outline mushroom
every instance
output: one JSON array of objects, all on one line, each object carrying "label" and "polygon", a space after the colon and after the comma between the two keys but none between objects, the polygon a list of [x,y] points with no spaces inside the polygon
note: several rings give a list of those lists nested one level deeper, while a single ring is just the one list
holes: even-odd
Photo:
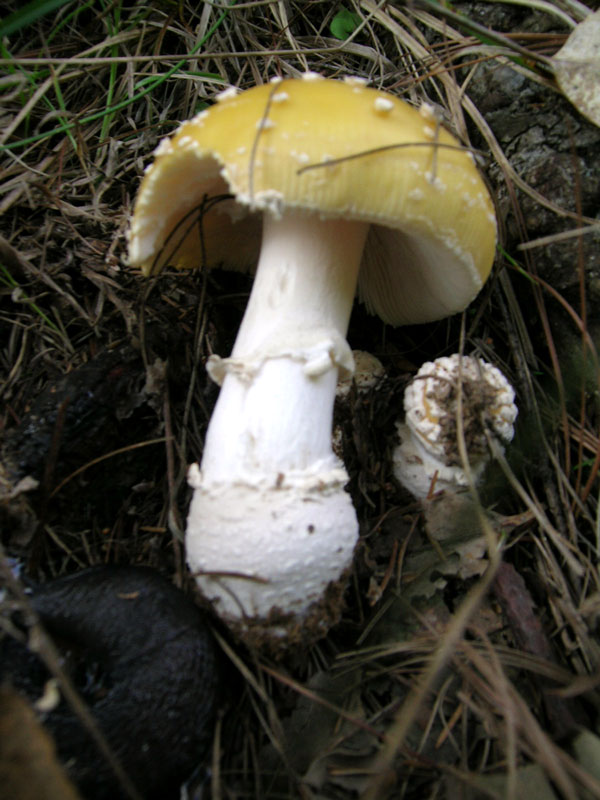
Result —
[{"label": "mushroom", "polygon": [[404,392],[405,423],[396,423],[401,443],[393,452],[394,473],[397,480],[417,498],[422,499],[437,490],[455,491],[470,484],[460,455],[458,443],[458,402],[460,385],[462,434],[466,447],[469,468],[475,485],[479,483],[490,457],[487,434],[493,437],[499,445],[510,442],[514,435],[514,424],[519,410],[514,403],[515,391],[499,369],[478,357],[454,355],[423,364]]},{"label": "mushroom", "polygon": [[352,353],[354,364],[354,370],[353,374],[344,374],[338,381],[336,389],[336,397],[338,401],[342,402],[347,401],[354,383],[359,394],[365,394],[376,386],[385,377],[385,370],[381,362],[377,357],[366,351],[358,350],[353,350]]},{"label": "mushroom", "polygon": [[365,86],[362,82],[327,80],[308,72],[304,79],[280,80],[239,93],[223,92],[216,104],[182,125],[172,139],[161,142],[141,185],[129,234],[129,261],[150,276],[165,266],[251,268],[258,262],[253,289],[230,357],[210,356],[206,370],[222,388],[208,428],[201,465],[192,464],[187,475],[194,492],[187,523],[187,560],[201,590],[222,617],[247,638],[306,638],[320,635],[340,613],[343,589],[358,535],[357,517],[344,487],[349,477],[331,449],[332,412],[338,375],[353,373],[353,359],[345,338],[356,287],[369,310],[391,324],[427,322],[461,311],[477,294],[492,267],[497,231],[493,205],[470,152],[437,124],[428,105],[419,111],[391,95]]},{"label": "mushroom", "polygon": [[353,350],[354,371],[352,375],[345,373],[339,378],[336,388],[336,394],[334,412],[334,423],[332,435],[332,447],[334,454],[343,460],[344,447],[343,440],[343,427],[340,423],[335,421],[335,417],[341,413],[345,416],[352,413],[352,388],[355,387],[356,397],[368,404],[369,393],[375,391],[378,384],[382,382],[385,376],[385,368],[379,359],[367,351]]}]

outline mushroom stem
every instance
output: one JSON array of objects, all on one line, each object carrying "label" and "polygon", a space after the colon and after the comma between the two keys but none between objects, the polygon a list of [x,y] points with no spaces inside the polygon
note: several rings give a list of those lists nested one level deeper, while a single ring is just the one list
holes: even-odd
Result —
[{"label": "mushroom stem", "polygon": [[[188,561],[204,594],[212,600],[221,615],[241,622],[256,617],[263,620],[273,608],[296,620],[304,618],[312,605],[323,600],[328,584],[339,580],[349,567],[358,533],[356,516],[344,486],[349,477],[331,447],[332,413],[339,370],[352,373],[353,359],[345,338],[368,225],[289,211],[279,217],[265,213],[261,254],[252,293],[230,358],[211,357],[207,366],[210,376],[223,385],[207,433],[201,468],[193,464],[189,478],[195,492],[189,512],[186,543]],[[325,629],[327,622],[321,609],[318,616]]]}]

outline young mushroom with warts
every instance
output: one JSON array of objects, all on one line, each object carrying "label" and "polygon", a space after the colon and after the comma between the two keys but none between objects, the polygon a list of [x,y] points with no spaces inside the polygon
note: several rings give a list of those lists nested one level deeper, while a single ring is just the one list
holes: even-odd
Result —
[{"label": "young mushroom with warts", "polygon": [[[354,80],[336,82],[308,73],[303,80],[280,80],[239,93],[226,92],[215,105],[181,126],[172,139],[161,143],[140,187],[129,236],[130,262],[149,275],[169,264],[179,267],[223,266],[256,271],[253,289],[230,357],[210,356],[206,369],[222,387],[207,433],[201,465],[191,466],[188,479],[194,490],[186,532],[187,561],[202,592],[226,621],[249,640],[290,642],[318,637],[339,616],[344,585],[358,535],[357,517],[344,487],[349,477],[331,447],[332,412],[338,375],[353,372],[353,357],[345,339],[356,286],[368,309],[392,325],[432,321],[462,310],[475,297],[489,273],[495,253],[496,227],[493,205],[470,153],[443,129],[437,130],[428,106],[420,112],[399,99]],[[205,209],[199,221],[193,211],[202,204]]]},{"label": "young mushroom with warts", "polygon": [[[487,434],[499,443],[506,444],[512,440],[518,411],[514,401],[515,394],[513,388],[499,369],[481,359],[456,354],[424,363],[404,392],[405,421],[396,425],[402,443],[393,452],[394,474],[398,481],[417,498],[424,499],[437,490],[456,491],[469,485],[469,477],[460,455],[459,436],[464,438],[469,470],[474,484],[478,484],[490,459]],[[462,431],[459,431],[459,413]]]},{"label": "young mushroom with warts", "polygon": [[336,391],[336,398],[340,403],[344,403],[348,398],[354,385],[358,394],[365,394],[385,378],[385,370],[381,362],[377,357],[366,351],[360,350],[353,350],[352,353],[354,365],[354,370],[352,374],[346,374],[340,377],[337,384]]}]

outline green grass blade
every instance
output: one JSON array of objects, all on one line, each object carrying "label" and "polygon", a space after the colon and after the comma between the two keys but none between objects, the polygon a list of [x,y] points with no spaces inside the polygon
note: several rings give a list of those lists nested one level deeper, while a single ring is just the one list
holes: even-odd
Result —
[{"label": "green grass blade", "polygon": [[[60,110],[62,111],[66,118],[68,114],[65,102],[60,87],[60,83],[54,70],[52,70],[53,86]],[[77,152],[77,144],[66,121],[63,124],[63,130],[66,136],[68,137],[75,152]]]},{"label": "green grass blade", "polygon": [[77,6],[67,14],[64,15],[62,19],[52,30],[48,35],[47,41],[47,45],[50,45],[53,40],[65,26],[76,20],[80,13],[88,9],[96,0],[89,0],[86,2]]},{"label": "green grass blade", "polygon": [[21,292],[21,302],[23,302],[30,306],[41,319],[52,329],[57,333],[61,333],[56,325],[40,308],[35,302],[29,299],[23,291],[18,283],[13,277],[7,268],[0,262],[0,283],[12,289],[19,289]]},{"label": "green grass blade", "polygon": [[[0,152],[24,147],[60,133],[64,134],[67,130],[71,130],[78,125],[86,124],[103,118],[107,115],[126,107],[143,98],[168,79],[187,63],[187,57],[179,61],[171,68],[143,90],[124,100],[99,112],[85,116],[75,122],[66,123],[62,126],[18,141],[0,146]],[[210,28],[206,32],[204,36],[190,51],[190,56],[198,52],[222,23],[229,11],[235,4],[236,0],[232,0],[229,5]]]},{"label": "green grass blade", "polygon": [[12,13],[0,22],[0,37],[8,36],[34,23],[44,16],[54,11],[72,0],[33,0],[21,9]]},{"label": "green grass blade", "polygon": [[[111,63],[109,73],[109,79],[106,97],[106,115],[102,121],[102,126],[100,134],[100,141],[103,142],[108,136],[111,124],[114,117],[114,112],[109,111],[113,103],[117,73],[117,63]],[[111,25],[110,16],[108,19],[108,24],[109,34],[113,37],[118,33],[120,26],[120,15],[121,7],[119,2],[113,7],[113,20]],[[112,43],[110,52],[112,56],[118,56],[118,44]]]}]

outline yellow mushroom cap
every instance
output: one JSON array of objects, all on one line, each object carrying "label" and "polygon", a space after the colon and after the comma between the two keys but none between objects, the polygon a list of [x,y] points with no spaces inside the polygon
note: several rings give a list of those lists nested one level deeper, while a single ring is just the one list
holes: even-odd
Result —
[{"label": "yellow mushroom cap", "polygon": [[438,126],[427,106],[420,111],[389,94],[354,82],[297,79],[262,85],[238,94],[226,92],[216,104],[181,126],[172,138],[161,142],[141,184],[129,233],[129,261],[149,275],[168,264],[181,268],[219,265],[237,269],[252,269],[258,258],[261,234],[260,212],[282,215],[287,210],[371,223],[359,275],[359,294],[370,310],[392,325],[431,321],[460,311],[474,298],[491,270],[496,245],[496,224],[493,204],[471,156],[448,131]]}]

